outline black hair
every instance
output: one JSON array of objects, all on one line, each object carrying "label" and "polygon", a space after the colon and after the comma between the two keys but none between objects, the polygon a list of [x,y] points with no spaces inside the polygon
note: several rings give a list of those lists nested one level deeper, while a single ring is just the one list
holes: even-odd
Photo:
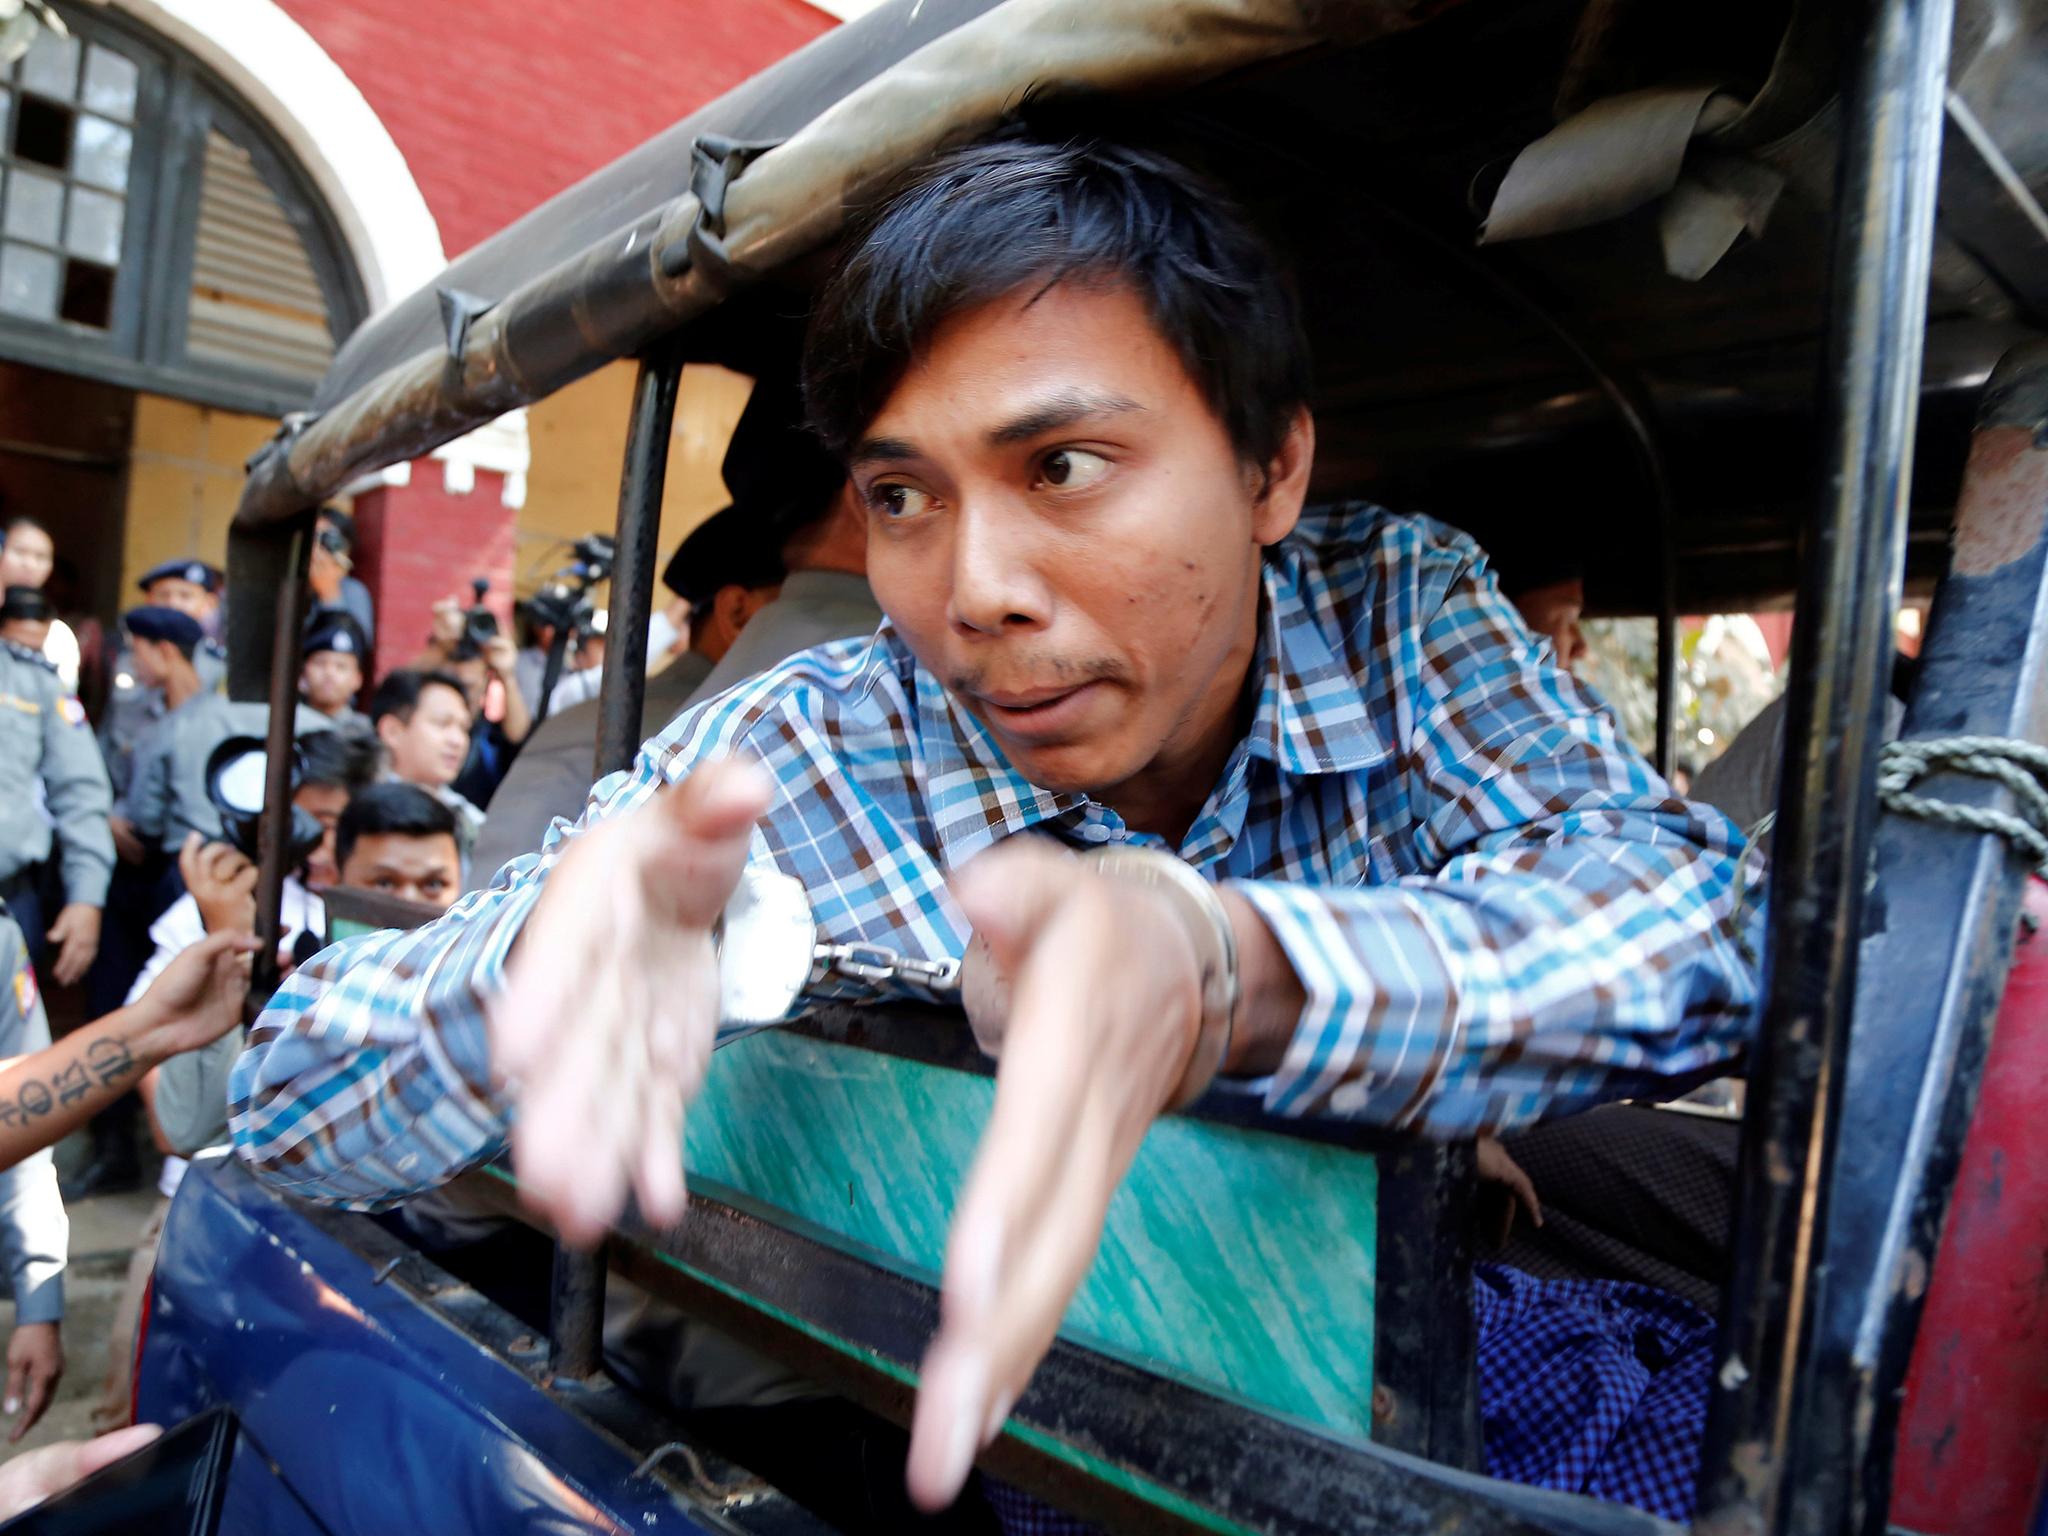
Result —
[{"label": "black hair", "polygon": [[299,787],[322,786],[343,789],[353,796],[373,782],[378,764],[377,745],[358,730],[328,729],[307,732],[295,738],[301,765]]},{"label": "black hair", "polygon": [[409,723],[426,688],[437,685],[451,689],[468,705],[468,696],[461,681],[447,671],[402,669],[388,674],[372,693],[367,711],[373,726],[387,716],[395,716],[403,723]]},{"label": "black hair", "polygon": [[1246,463],[1263,469],[1277,454],[1309,390],[1309,352],[1283,265],[1224,191],[1163,154],[1088,136],[1051,142],[1016,131],[933,159],[854,231],[848,257],[825,286],[812,315],[803,364],[805,404],[812,427],[844,459],[877,414],[915,354],[949,316],[1023,288],[1047,288],[1065,281],[1127,288],[1141,299],[1161,336],[1174,347]]},{"label": "black hair", "polygon": [[41,532],[54,543],[54,539],[49,530],[41,521],[27,514],[17,513],[5,516],[4,523],[0,523],[0,544],[4,544],[18,530],[25,527]]},{"label": "black hair", "polygon": [[345,867],[358,841],[365,836],[393,834],[409,837],[458,836],[454,812],[431,794],[409,783],[387,782],[370,785],[353,794],[336,827],[336,864]]}]

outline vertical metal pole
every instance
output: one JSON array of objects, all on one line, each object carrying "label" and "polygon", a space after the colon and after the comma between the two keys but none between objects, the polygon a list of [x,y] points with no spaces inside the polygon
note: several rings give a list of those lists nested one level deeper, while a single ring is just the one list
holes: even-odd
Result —
[{"label": "vertical metal pole", "polygon": [[1795,1465],[1813,1383],[1802,1378],[1827,1259],[1821,1243],[1876,811],[1874,781],[1900,601],[1953,0],[1866,0],[1845,102],[1823,407],[1826,477],[1804,561],[1772,865],[1769,993],[1752,1065],[1738,1177],[1734,1264],[1724,1302],[1696,1529],[1718,1535],[1819,1530],[1800,1486],[1820,1471]]},{"label": "vertical metal pole", "polygon": [[260,820],[262,844],[256,898],[256,934],[262,945],[254,957],[248,1007],[251,1019],[273,992],[278,980],[277,950],[282,936],[281,907],[290,829],[294,730],[308,571],[315,515],[309,508],[289,531],[284,562],[273,605],[265,798]]},{"label": "vertical metal pole", "polygon": [[[614,573],[611,582],[605,665],[599,698],[599,726],[593,768],[597,778],[630,766],[641,743],[640,726],[646,679],[646,651],[668,450],[681,368],[680,351],[664,346],[642,360],[633,396],[620,490]],[[601,1368],[606,1269],[602,1248],[589,1254],[558,1245],[552,1270],[550,1371],[559,1376],[587,1379]]]}]

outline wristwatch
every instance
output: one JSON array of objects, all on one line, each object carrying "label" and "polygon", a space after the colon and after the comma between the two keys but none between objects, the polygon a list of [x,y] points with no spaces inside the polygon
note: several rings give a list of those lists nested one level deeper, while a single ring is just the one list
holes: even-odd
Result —
[{"label": "wristwatch", "polygon": [[1234,929],[1216,888],[1177,856],[1164,851],[1127,845],[1113,845],[1087,851],[1079,857],[1098,873],[1159,892],[1183,924],[1194,945],[1200,969],[1202,1013],[1197,1039],[1166,1109],[1176,1111],[1191,1105],[1206,1092],[1228,1056],[1242,988]]}]

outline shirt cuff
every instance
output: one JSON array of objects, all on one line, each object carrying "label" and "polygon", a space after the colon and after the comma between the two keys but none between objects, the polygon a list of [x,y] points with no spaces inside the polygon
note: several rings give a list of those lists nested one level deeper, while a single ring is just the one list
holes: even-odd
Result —
[{"label": "shirt cuff", "polygon": [[1336,1117],[1399,1128],[1416,1122],[1441,1085],[1458,1036],[1456,991],[1449,968],[1410,896],[1393,887],[1335,892],[1290,883],[1231,882],[1264,919],[1301,981],[1307,998],[1281,1065],[1268,1082],[1264,1105],[1274,1115]]},{"label": "shirt cuff", "polygon": [[59,1322],[65,1316],[63,1274],[60,1270],[45,1279],[28,1284],[25,1289],[17,1292],[15,1299],[15,1325]]},{"label": "shirt cuff", "polygon": [[82,904],[105,909],[112,871],[111,865],[92,858],[67,858],[64,862],[63,871],[66,902],[72,904]]}]

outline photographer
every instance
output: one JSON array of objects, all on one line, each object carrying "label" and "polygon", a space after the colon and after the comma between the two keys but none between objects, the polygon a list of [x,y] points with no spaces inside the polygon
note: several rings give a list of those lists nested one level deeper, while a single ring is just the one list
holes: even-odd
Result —
[{"label": "photographer", "polygon": [[375,640],[375,607],[368,586],[352,574],[355,537],[353,518],[336,508],[324,506],[317,516],[315,540],[307,574],[314,601],[308,617],[310,626],[329,616],[345,616],[358,626],[367,645]]},{"label": "photographer", "polygon": [[489,586],[479,578],[473,603],[466,607],[453,595],[436,603],[427,648],[412,662],[411,671],[445,673],[459,680],[472,717],[469,752],[451,787],[480,811],[485,809],[531,727],[531,713],[518,685],[518,652],[482,599]]}]

